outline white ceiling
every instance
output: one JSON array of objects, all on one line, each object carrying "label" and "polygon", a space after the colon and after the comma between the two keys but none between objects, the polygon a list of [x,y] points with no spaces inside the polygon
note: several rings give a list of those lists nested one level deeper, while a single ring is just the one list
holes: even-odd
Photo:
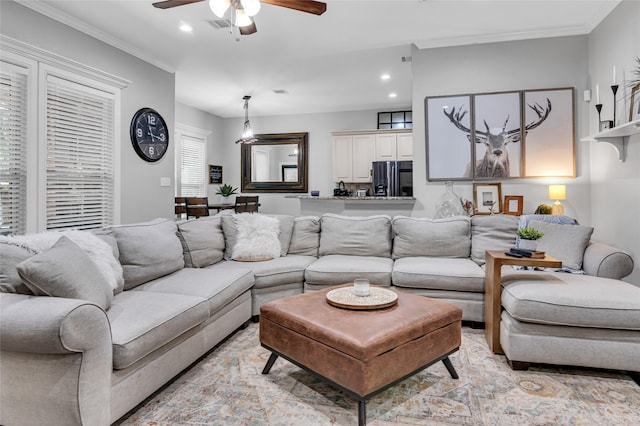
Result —
[{"label": "white ceiling", "polygon": [[[402,56],[411,56],[411,45],[426,48],[589,33],[620,1],[611,0],[504,0],[500,1],[414,0],[327,0],[327,10],[321,17],[266,4],[255,18],[258,33],[239,39],[227,29],[215,29],[206,21],[216,19],[206,1],[164,10],[151,7],[152,0],[54,0],[50,1],[18,0],[22,4],[38,11],[176,74],[176,101],[183,103],[225,118],[243,116],[242,97],[251,94],[250,111],[254,116],[375,109],[384,110],[410,108],[412,95],[411,63],[402,61]],[[183,33],[178,28],[181,23],[189,23],[193,28],[193,33]],[[382,73],[389,73],[391,78],[386,81],[379,80]],[[273,89],[285,89],[289,94],[274,94]],[[389,98],[389,92],[396,92],[397,98]]]}]

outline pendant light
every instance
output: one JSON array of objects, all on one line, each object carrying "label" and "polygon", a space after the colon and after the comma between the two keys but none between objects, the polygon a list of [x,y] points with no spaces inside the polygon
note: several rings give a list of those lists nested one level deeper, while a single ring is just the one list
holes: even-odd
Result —
[{"label": "pendant light", "polygon": [[253,131],[248,116],[248,103],[251,98],[248,94],[243,97],[244,103],[245,117],[244,121],[243,132],[241,138],[234,143],[252,143],[258,140],[254,136]]}]

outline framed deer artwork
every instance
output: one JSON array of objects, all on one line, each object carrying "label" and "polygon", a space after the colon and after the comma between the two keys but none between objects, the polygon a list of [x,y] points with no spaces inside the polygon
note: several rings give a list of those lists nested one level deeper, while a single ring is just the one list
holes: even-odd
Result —
[{"label": "framed deer artwork", "polygon": [[427,177],[428,181],[447,180],[488,180],[530,177],[575,177],[574,94],[574,88],[530,90],[433,97],[425,98],[427,161]]}]

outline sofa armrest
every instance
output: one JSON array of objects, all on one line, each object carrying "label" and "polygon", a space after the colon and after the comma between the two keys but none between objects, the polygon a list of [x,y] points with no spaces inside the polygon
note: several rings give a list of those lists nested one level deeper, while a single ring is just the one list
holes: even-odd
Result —
[{"label": "sofa armrest", "polygon": [[633,271],[634,263],[630,255],[619,249],[602,243],[592,242],[586,248],[583,260],[583,270],[589,275],[607,278],[620,279],[628,275]]},{"label": "sofa armrest", "polygon": [[106,425],[110,424],[110,404],[112,361],[112,344],[110,326],[106,313],[96,305],[80,300],[53,297],[0,293],[0,396],[0,424],[64,424],[73,425],[77,424]]}]

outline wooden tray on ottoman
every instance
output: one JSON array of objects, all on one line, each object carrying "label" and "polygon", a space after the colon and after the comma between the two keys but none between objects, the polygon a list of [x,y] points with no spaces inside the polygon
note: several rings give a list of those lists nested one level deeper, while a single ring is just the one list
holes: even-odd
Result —
[{"label": "wooden tray on ottoman", "polygon": [[262,373],[267,375],[276,360],[280,356],[328,381],[359,401],[359,426],[366,423],[366,400],[434,363],[442,360],[453,379],[458,377],[447,356],[458,350],[461,342],[461,309],[448,303],[408,293],[398,292],[397,305],[385,309],[371,310],[348,310],[335,307],[326,302],[327,293],[334,288],[282,298],[263,304],[260,310],[260,343],[272,353]]}]

